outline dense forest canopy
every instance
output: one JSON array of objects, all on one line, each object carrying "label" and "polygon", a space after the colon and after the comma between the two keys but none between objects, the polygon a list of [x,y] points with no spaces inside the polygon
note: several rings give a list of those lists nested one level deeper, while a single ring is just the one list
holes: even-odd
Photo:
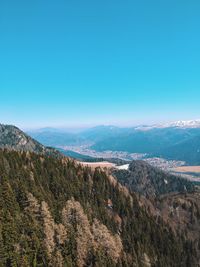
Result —
[{"label": "dense forest canopy", "polygon": [[98,168],[94,171],[89,168],[84,168],[74,161],[67,158],[57,158],[26,152],[0,150],[0,262],[1,266],[106,266],[158,266],[162,267],[177,266],[197,266],[197,251],[193,243],[185,239],[184,235],[175,234],[165,222],[160,218],[156,220],[146,209],[141,206],[136,195],[122,186],[110,175]]}]

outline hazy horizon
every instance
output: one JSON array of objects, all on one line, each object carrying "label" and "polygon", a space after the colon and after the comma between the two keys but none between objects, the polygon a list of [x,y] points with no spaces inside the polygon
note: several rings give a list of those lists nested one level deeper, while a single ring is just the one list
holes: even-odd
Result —
[{"label": "hazy horizon", "polygon": [[77,132],[88,129],[103,126],[110,126],[122,128],[127,128],[143,126],[153,126],[157,125],[157,126],[175,122],[182,121],[200,121],[200,118],[196,117],[192,117],[194,118],[179,118],[172,120],[157,120],[159,121],[154,120],[150,122],[141,121],[137,120],[130,122],[123,121],[119,122],[113,121],[115,122],[105,122],[101,121],[98,123],[78,123],[74,122],[73,124],[68,123],[58,124],[38,124],[34,125],[30,124],[24,125],[26,124],[20,124],[19,122],[15,121],[0,121],[0,124],[8,125],[12,125],[17,127],[25,131],[32,131],[45,130],[49,131],[53,130],[57,130],[69,132]]},{"label": "hazy horizon", "polygon": [[162,125],[168,123],[172,123],[178,121],[185,121],[196,120],[200,120],[200,118],[192,118],[194,119],[190,119],[186,120],[184,119],[176,120],[160,121],[149,123],[128,123],[130,124],[124,123],[109,123],[89,124],[82,124],[66,125],[68,124],[62,125],[46,125],[31,127],[30,126],[26,127],[21,127],[18,125],[12,124],[19,127],[23,130],[27,131],[42,130],[56,130],[72,132],[77,132],[88,129],[97,127],[106,126],[116,127],[123,128],[128,128],[140,126],[145,126]]}]

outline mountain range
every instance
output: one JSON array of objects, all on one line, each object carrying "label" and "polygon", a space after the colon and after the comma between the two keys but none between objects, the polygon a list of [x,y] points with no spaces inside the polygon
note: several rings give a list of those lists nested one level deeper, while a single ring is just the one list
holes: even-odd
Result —
[{"label": "mountain range", "polygon": [[3,125],[0,136],[0,188],[0,266],[19,266],[82,267],[86,266],[103,267],[179,267],[200,266],[200,242],[199,238],[200,224],[200,200],[198,191],[192,183],[178,177],[169,175],[140,161],[133,161],[130,165],[127,173],[117,173],[113,170],[105,170],[98,168],[83,167],[78,161],[64,157],[55,157],[55,149],[46,148],[25,134],[16,127]]},{"label": "mountain range", "polygon": [[131,153],[146,153],[152,156],[163,157],[167,159],[181,160],[191,165],[200,165],[200,120],[195,120],[193,121],[180,121],[166,124],[149,126],[140,126],[128,128],[122,128],[114,126],[99,126],[76,133],[59,132],[59,130],[27,132],[35,139],[45,145],[65,148],[65,146],[86,146],[90,149],[100,152],[105,151],[123,151]]},{"label": "mountain range", "polygon": [[[185,160],[189,164],[193,165],[200,164],[200,152],[199,154],[200,144],[199,140],[200,134],[200,128],[154,128],[147,131],[136,130],[131,133],[126,133],[110,138],[108,138],[98,142],[91,146],[91,148],[97,151],[104,151],[108,150],[117,151],[126,151],[132,153],[147,153],[153,156],[157,156],[162,157],[169,159]],[[188,156],[192,154],[192,157]]]}]

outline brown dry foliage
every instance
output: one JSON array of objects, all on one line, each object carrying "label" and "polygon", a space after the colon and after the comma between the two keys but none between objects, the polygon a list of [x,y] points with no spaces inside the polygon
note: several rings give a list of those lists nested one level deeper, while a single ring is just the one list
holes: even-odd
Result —
[{"label": "brown dry foliage", "polygon": [[90,230],[90,226],[89,221],[87,217],[84,213],[83,209],[79,202],[75,201],[72,197],[72,199],[68,201],[67,202],[62,212],[62,215],[63,223],[66,227],[69,232],[71,228],[75,223],[77,226],[76,240],[77,244],[77,266],[81,267],[84,266],[89,250],[92,248],[93,241],[93,237]]},{"label": "brown dry foliage", "polygon": [[115,262],[117,262],[122,253],[123,249],[122,243],[119,235],[114,235],[109,231],[105,225],[101,224],[96,218],[91,226],[88,218],[83,209],[80,203],[72,198],[67,201],[62,211],[62,224],[56,224],[51,214],[48,204],[43,200],[40,205],[34,196],[29,192],[27,196],[28,200],[28,207],[26,208],[35,218],[38,222],[43,224],[44,234],[45,237],[43,242],[47,252],[50,262],[50,266],[54,266],[63,267],[63,257],[58,247],[61,246],[67,241],[68,234],[72,231],[75,233],[77,258],[77,262],[76,263],[78,267],[82,267],[85,266],[88,256],[90,251],[97,251],[101,250],[104,254],[111,258]]},{"label": "brown dry foliage", "polygon": [[55,243],[54,237],[55,233],[55,223],[53,219],[49,210],[48,204],[44,201],[42,201],[41,206],[41,219],[43,223],[44,229],[45,238],[44,240],[44,244],[47,250],[48,256],[50,257],[54,249],[56,244]]},{"label": "brown dry foliage", "polygon": [[123,246],[120,238],[119,235],[112,235],[105,225],[101,224],[98,220],[95,219],[93,224],[92,227],[92,231],[94,238],[94,247],[97,251],[97,249],[103,250],[110,258],[112,258],[114,262],[118,262],[117,261],[119,258],[123,249]]},{"label": "brown dry foliage", "polygon": [[102,224],[97,220],[95,219],[92,225],[90,225],[87,215],[84,212],[82,207],[79,202],[76,201],[72,198],[71,200],[67,201],[67,203],[63,210],[62,215],[63,222],[69,231],[72,226],[72,224],[76,223],[77,227],[76,239],[77,243],[77,266],[81,267],[85,265],[85,261],[89,252],[92,248],[94,251],[100,250],[110,257],[114,262],[117,262],[120,256],[123,249],[123,246],[119,235],[114,235],[108,230],[106,226]]}]

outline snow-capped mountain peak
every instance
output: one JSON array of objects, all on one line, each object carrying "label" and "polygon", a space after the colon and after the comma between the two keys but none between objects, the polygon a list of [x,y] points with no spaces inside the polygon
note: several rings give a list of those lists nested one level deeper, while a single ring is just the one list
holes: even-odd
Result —
[{"label": "snow-capped mountain peak", "polygon": [[156,128],[172,128],[170,127],[179,128],[200,128],[200,119],[195,119],[197,120],[182,120],[171,122],[161,124],[147,125],[143,125],[135,127],[133,128],[136,130],[147,131]]},{"label": "snow-capped mountain peak", "polygon": [[173,127],[188,128],[200,128],[200,119],[196,119],[198,120],[190,120],[184,121],[186,120],[181,120],[173,122],[172,122],[167,123],[163,124],[157,126],[162,128]]}]

